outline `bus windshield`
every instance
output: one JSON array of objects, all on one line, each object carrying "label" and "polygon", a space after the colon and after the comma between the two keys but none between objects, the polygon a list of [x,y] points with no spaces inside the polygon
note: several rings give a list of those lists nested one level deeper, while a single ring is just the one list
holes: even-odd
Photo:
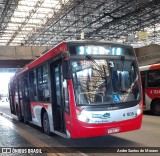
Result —
[{"label": "bus windshield", "polygon": [[138,80],[138,75],[136,63],[134,59],[133,60],[121,59],[101,59],[93,58],[89,59],[85,58],[87,59],[73,60],[71,61],[72,69],[73,83],[75,95],[76,104],[79,105],[95,105],[108,104],[125,102],[139,100],[140,96],[140,92]]}]

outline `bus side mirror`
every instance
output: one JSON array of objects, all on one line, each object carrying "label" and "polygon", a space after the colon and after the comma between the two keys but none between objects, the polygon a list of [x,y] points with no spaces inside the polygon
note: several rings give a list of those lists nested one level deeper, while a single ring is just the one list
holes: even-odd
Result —
[{"label": "bus side mirror", "polygon": [[70,64],[69,60],[63,60],[62,68],[63,70],[63,78],[66,79],[71,79],[71,75]]}]

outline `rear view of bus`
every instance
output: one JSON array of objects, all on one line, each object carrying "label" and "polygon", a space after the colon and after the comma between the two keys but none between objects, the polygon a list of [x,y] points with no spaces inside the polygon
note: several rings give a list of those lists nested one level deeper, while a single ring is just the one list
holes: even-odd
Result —
[{"label": "rear view of bus", "polygon": [[66,126],[67,135],[72,138],[79,138],[86,137],[99,136],[116,133],[130,131],[139,129],[141,127],[142,117],[142,95],[140,79],[138,67],[136,58],[132,47],[127,45],[107,42],[80,42],[67,42],[67,47],[70,54],[68,59],[69,65],[68,79],[69,100],[70,112],[65,114]]}]

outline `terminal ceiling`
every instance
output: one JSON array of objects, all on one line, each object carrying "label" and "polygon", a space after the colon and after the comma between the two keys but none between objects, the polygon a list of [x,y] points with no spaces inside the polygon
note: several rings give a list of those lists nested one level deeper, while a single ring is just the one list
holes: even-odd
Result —
[{"label": "terminal ceiling", "polygon": [[[86,39],[107,40],[123,42],[129,43],[136,47],[147,45],[154,43],[160,44],[160,0],[0,0],[0,46],[18,46],[22,45],[27,46],[53,46],[65,40],[72,40],[79,39],[83,32]],[[136,35],[139,31],[144,31],[148,33],[148,40],[139,40]],[[129,40],[129,38],[134,36],[135,39]]]}]

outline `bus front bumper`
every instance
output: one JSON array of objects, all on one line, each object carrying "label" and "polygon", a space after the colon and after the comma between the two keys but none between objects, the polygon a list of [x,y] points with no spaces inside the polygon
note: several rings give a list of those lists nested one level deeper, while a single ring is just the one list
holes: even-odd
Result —
[{"label": "bus front bumper", "polygon": [[143,115],[141,113],[140,115],[133,119],[131,119],[123,121],[109,123],[97,124],[89,124],[82,122],[79,121],[75,119],[75,123],[71,129],[70,133],[70,137],[73,138],[84,138],[89,137],[104,136],[109,134],[125,132],[130,131],[137,130],[141,128],[142,118]]}]

